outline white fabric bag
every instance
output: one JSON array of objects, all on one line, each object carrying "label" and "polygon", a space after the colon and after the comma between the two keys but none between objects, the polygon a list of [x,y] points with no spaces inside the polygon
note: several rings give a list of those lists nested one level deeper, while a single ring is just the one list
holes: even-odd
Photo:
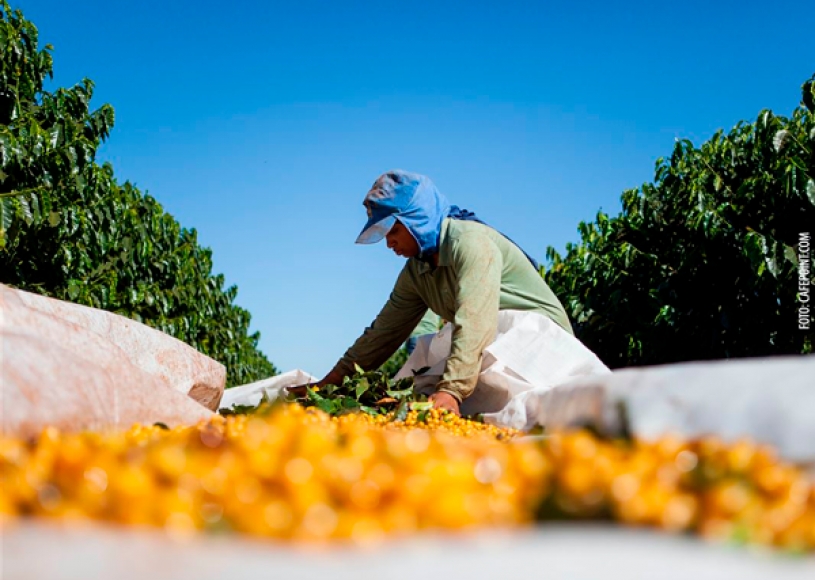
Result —
[{"label": "white fabric bag", "polygon": [[[607,374],[611,372],[605,364],[578,340],[544,315],[534,312],[506,310],[499,312],[496,338],[484,351],[480,375],[475,391],[461,405],[462,415],[485,414],[485,419],[492,423],[520,428],[530,428],[535,415],[527,413],[523,393],[533,390],[547,389],[580,376]],[[416,371],[429,366],[427,371],[415,378],[416,392],[431,395],[443,374],[451,349],[453,326],[449,322],[436,334],[419,337],[416,348],[397,375],[397,379],[413,376]]]},{"label": "white fabric bag", "polygon": [[[22,331],[57,343],[95,364],[112,365],[113,379],[118,376],[114,366],[120,361],[126,361],[171,388],[190,397],[211,411],[216,410],[224,389],[226,374],[225,366],[181,341],[149,326],[110,312],[11,288],[0,284],[0,328],[10,331]],[[105,351],[96,352],[95,347],[85,348],[82,343],[87,340],[100,341],[118,349],[114,359]],[[36,364],[36,361],[22,361],[16,356],[9,361],[15,365]],[[69,385],[71,389],[81,390],[81,381],[76,385]],[[123,376],[128,372],[123,369],[118,373]]]},{"label": "white fabric bag", "polygon": [[178,340],[145,325],[112,313],[18,290],[0,284],[0,434],[26,438],[36,436],[49,424],[65,432],[124,430],[137,423],[161,422],[169,426],[188,425],[210,418],[221,397],[225,379],[225,367]]},{"label": "white fabric bag", "polygon": [[303,385],[316,382],[317,378],[302,370],[297,369],[278,375],[251,383],[226,389],[220,403],[220,409],[230,409],[236,405],[249,406],[256,406],[260,404],[264,396],[270,401],[276,400],[284,388]]}]

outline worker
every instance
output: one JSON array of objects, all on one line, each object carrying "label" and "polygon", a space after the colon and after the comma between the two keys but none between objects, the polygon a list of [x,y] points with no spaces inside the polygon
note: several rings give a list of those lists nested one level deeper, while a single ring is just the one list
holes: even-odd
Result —
[{"label": "worker", "polygon": [[428,177],[395,169],[380,176],[363,200],[368,219],[357,240],[361,244],[372,244],[385,239],[388,247],[397,255],[407,259],[388,300],[376,318],[325,377],[314,386],[341,385],[344,377],[353,375],[356,364],[364,370],[377,369],[404,343],[429,309],[453,325],[452,342],[444,373],[429,399],[438,407],[459,415],[460,404],[475,390],[481,368],[483,351],[496,337],[499,315],[502,310],[531,311],[548,318],[572,338],[572,328],[564,308],[541,276],[535,261],[507,237],[482,222],[472,213],[450,205]]}]

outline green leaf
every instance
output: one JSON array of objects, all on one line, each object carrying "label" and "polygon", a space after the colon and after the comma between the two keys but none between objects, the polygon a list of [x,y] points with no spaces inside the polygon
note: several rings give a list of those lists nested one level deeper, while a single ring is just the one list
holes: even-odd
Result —
[{"label": "green leaf", "polygon": [[409,409],[409,403],[406,399],[401,401],[395,412],[394,421],[404,421],[407,417]]},{"label": "green leaf", "polygon": [[62,134],[62,128],[58,125],[56,125],[49,130],[49,139],[50,145],[52,149],[56,148],[60,141],[60,138]]},{"label": "green leaf", "polygon": [[68,295],[70,300],[75,300],[78,296],[81,290],[80,283],[76,280],[70,280],[68,286]]},{"label": "green leaf", "polygon": [[765,127],[767,126],[772,119],[772,114],[770,111],[766,110],[764,111],[763,111],[759,118],[761,124]]},{"label": "green leaf", "polygon": [[12,221],[15,209],[10,198],[0,198],[0,230],[7,231],[11,226]]},{"label": "green leaf", "polygon": [[802,101],[805,107],[811,112],[815,113],[815,80],[809,80],[802,85]]},{"label": "green leaf", "polygon": [[33,222],[33,217],[29,203],[25,196],[20,196],[17,198],[21,208],[23,220],[24,220],[26,224],[30,226]]},{"label": "green leaf", "polygon": [[343,409],[348,410],[353,410],[357,409],[361,406],[358,401],[350,397],[343,397],[341,400],[341,405]]},{"label": "green leaf", "polygon": [[370,386],[368,380],[365,378],[361,378],[357,384],[354,390],[356,399],[359,400],[362,395],[369,390]]},{"label": "green leaf", "polygon": [[796,250],[793,247],[785,245],[784,248],[784,256],[786,260],[793,264],[793,265],[797,270],[798,264],[798,258]]},{"label": "green leaf", "polygon": [[52,211],[52,201],[51,194],[47,188],[40,190],[39,194],[39,198],[41,210],[41,215],[50,214]]},{"label": "green leaf", "polygon": [[385,391],[387,395],[395,399],[400,400],[408,398],[412,396],[414,392],[412,387],[407,389],[397,390],[388,389]]},{"label": "green leaf", "polygon": [[790,138],[790,134],[788,130],[778,130],[773,139],[773,145],[776,151],[780,153],[783,150]]},{"label": "green leaf", "polygon": [[812,179],[808,179],[807,183],[805,188],[806,194],[810,202],[815,206],[815,181]]},{"label": "green leaf", "polygon": [[315,406],[319,409],[329,414],[335,414],[337,402],[335,400],[323,398],[314,388],[308,388],[306,391],[306,397],[307,401]]},{"label": "green leaf", "polygon": [[33,193],[30,198],[30,206],[34,220],[38,222],[40,221],[42,216],[40,207],[39,196]]},{"label": "green leaf", "polygon": [[781,269],[777,255],[778,243],[779,242],[773,241],[770,245],[765,244],[765,261],[767,265],[767,268],[774,277],[778,279]]}]

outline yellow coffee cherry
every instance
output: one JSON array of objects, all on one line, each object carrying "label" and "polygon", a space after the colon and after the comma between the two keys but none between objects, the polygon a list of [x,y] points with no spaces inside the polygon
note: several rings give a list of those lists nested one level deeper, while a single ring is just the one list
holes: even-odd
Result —
[{"label": "yellow coffee cherry", "polygon": [[524,442],[514,430],[504,429],[435,409],[409,411],[400,421],[394,413],[375,415],[353,413],[332,417],[318,410],[291,403],[250,416],[216,417],[197,425],[169,429],[137,425],[125,432],[65,434],[48,427],[35,442],[0,436],[0,525],[25,515],[65,519],[93,519],[163,528],[171,536],[185,537],[199,530],[228,530],[273,538],[315,542],[341,539],[367,546],[380,541],[384,535],[410,533],[425,529],[524,525],[554,505],[570,518],[610,514],[623,523],[654,526],[673,531],[696,530],[705,535],[726,538],[737,532],[749,540],[796,550],[815,550],[815,487],[801,470],[778,460],[771,450],[746,441],[729,444],[713,437],[691,442],[671,435],[654,441],[605,441],[586,431],[567,432]]}]

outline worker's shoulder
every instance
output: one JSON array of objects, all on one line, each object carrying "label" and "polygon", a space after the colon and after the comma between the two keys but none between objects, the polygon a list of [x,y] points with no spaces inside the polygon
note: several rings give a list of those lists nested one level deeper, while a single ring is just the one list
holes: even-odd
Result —
[{"label": "worker's shoulder", "polygon": [[463,239],[473,239],[481,237],[492,238],[493,229],[486,225],[479,222],[447,218],[447,238],[452,241],[459,241]]},{"label": "worker's shoulder", "polygon": [[473,252],[484,251],[487,247],[503,251],[503,237],[491,227],[480,222],[452,219],[448,219],[446,238],[444,245],[449,252],[455,253],[462,252]]},{"label": "worker's shoulder", "polygon": [[497,247],[494,232],[490,227],[478,222],[452,219],[448,219],[446,225],[440,249],[440,265],[448,265],[465,256],[476,254],[477,255],[495,251]]}]

